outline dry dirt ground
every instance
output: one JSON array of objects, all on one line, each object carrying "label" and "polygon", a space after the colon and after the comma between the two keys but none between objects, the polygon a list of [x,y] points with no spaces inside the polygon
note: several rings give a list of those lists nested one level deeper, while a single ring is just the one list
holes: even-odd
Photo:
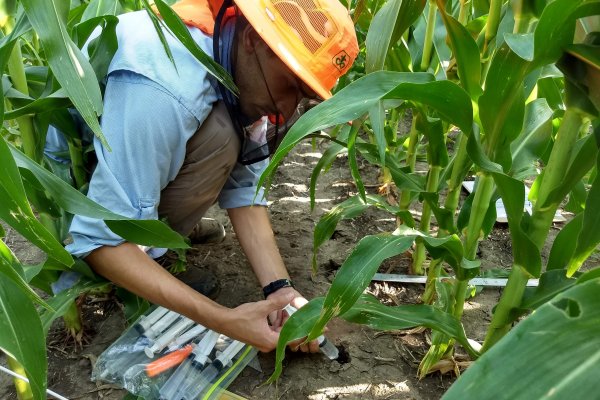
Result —
[{"label": "dry dirt ground", "polygon": [[[436,373],[421,380],[416,378],[417,365],[428,348],[429,332],[417,332],[406,334],[382,334],[365,327],[334,320],[329,326],[328,338],[347,351],[349,358],[345,364],[328,360],[319,354],[311,355],[287,354],[283,374],[276,385],[262,385],[274,369],[274,353],[258,355],[263,373],[246,368],[229,389],[248,399],[404,399],[428,400],[439,399],[454,380],[453,376]],[[355,192],[345,159],[340,159],[319,181],[315,211],[310,211],[308,189],[310,174],[318,156],[310,144],[302,144],[292,153],[278,170],[270,193],[272,222],[283,257],[297,288],[308,298],[325,295],[337,270],[359,239],[368,234],[393,230],[395,222],[388,214],[371,209],[357,219],[341,222],[332,239],[322,246],[319,256],[319,272],[311,280],[310,263],[313,227],[323,213]],[[88,299],[84,305],[87,343],[81,348],[65,343],[61,322],[55,323],[48,338],[49,388],[71,399],[122,399],[127,393],[104,383],[90,382],[91,364],[126,328],[122,310],[113,295],[106,299]],[[228,306],[261,299],[259,285],[241,251],[225,214],[219,210],[211,210],[212,214],[226,225],[228,236],[223,244],[198,247],[188,253],[188,263],[214,272],[220,280],[222,289],[217,301]],[[468,337],[481,341],[490,318],[490,310],[499,298],[500,289],[486,289],[466,304],[464,322]],[[510,238],[506,226],[497,226],[488,240],[482,243],[480,254],[485,267],[509,267],[511,262]],[[368,289],[388,304],[417,303],[423,287],[419,285],[374,283]],[[40,256],[14,235],[7,241],[25,264]],[[380,272],[406,273],[409,257],[405,255],[385,262]],[[361,167],[362,176],[370,191],[375,191],[377,186],[377,171],[366,164]],[[16,399],[11,381],[0,375],[0,399]],[[0,365],[6,361],[0,357]]]}]

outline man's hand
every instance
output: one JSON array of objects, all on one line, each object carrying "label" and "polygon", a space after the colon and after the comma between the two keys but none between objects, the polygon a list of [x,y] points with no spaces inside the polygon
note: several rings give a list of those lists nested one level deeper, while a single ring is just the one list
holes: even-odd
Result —
[{"label": "man's hand", "polygon": [[290,293],[280,293],[277,295],[269,296],[269,299],[252,303],[245,303],[233,309],[226,318],[226,323],[219,327],[219,331],[230,337],[253,346],[263,352],[269,352],[276,348],[279,337],[279,330],[274,330],[268,324],[268,316],[279,311],[286,305],[294,300],[294,296]]},{"label": "man's hand", "polygon": [[[298,309],[305,305],[308,301],[297,291],[291,287],[290,287],[280,289],[276,292],[267,297],[269,299],[282,295],[289,296],[292,300],[285,304],[290,304],[297,309]],[[316,353],[320,351],[317,340],[306,343],[306,337],[289,343],[288,345],[293,352],[298,351]],[[279,309],[269,315],[269,321],[271,321],[271,329],[279,332],[289,317],[285,311]]]}]

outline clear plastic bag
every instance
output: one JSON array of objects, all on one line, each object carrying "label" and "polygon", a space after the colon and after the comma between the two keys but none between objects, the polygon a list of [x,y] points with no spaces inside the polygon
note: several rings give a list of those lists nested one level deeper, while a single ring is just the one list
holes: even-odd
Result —
[{"label": "clear plastic bag", "polygon": [[257,351],[251,347],[209,330],[171,311],[158,307],[139,319],[99,356],[92,373],[92,380],[110,382],[146,399],[214,399],[219,397],[227,387],[256,355]]}]

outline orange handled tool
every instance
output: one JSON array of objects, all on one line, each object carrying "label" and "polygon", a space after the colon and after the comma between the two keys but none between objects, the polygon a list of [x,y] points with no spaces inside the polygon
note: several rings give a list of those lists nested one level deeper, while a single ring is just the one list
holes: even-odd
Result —
[{"label": "orange handled tool", "polygon": [[191,353],[194,347],[190,344],[178,350],[172,352],[148,364],[145,369],[147,376],[151,378],[156,376],[177,365],[183,362]]}]

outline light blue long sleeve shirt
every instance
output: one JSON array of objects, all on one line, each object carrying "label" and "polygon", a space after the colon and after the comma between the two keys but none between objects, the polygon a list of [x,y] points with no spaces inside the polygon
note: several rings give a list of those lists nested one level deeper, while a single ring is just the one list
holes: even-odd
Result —
[{"label": "light blue long sleeve shirt", "polygon": [[[88,197],[114,212],[135,219],[157,219],[161,192],[176,176],[184,161],[187,142],[205,120],[218,98],[215,81],[183,45],[169,33],[165,32],[176,66],[169,60],[150,20],[145,11],[123,14],[117,27],[118,49],[109,67],[101,126],[112,151],[107,151],[96,137],[93,143],[99,161],[90,181]],[[266,167],[268,160],[247,166],[236,164],[217,200],[221,208],[234,208],[257,204],[266,205],[262,189],[255,198],[258,178]],[[99,246],[116,246],[125,241],[110,230],[102,220],[75,215],[70,229],[73,242],[66,249],[75,256],[84,257]],[[46,151],[49,155],[64,148],[64,137],[52,126],[48,133]],[[189,31],[196,42],[207,54],[212,55],[212,39],[196,28],[190,27]],[[164,253],[165,249],[148,249],[148,255],[156,257]]]}]

